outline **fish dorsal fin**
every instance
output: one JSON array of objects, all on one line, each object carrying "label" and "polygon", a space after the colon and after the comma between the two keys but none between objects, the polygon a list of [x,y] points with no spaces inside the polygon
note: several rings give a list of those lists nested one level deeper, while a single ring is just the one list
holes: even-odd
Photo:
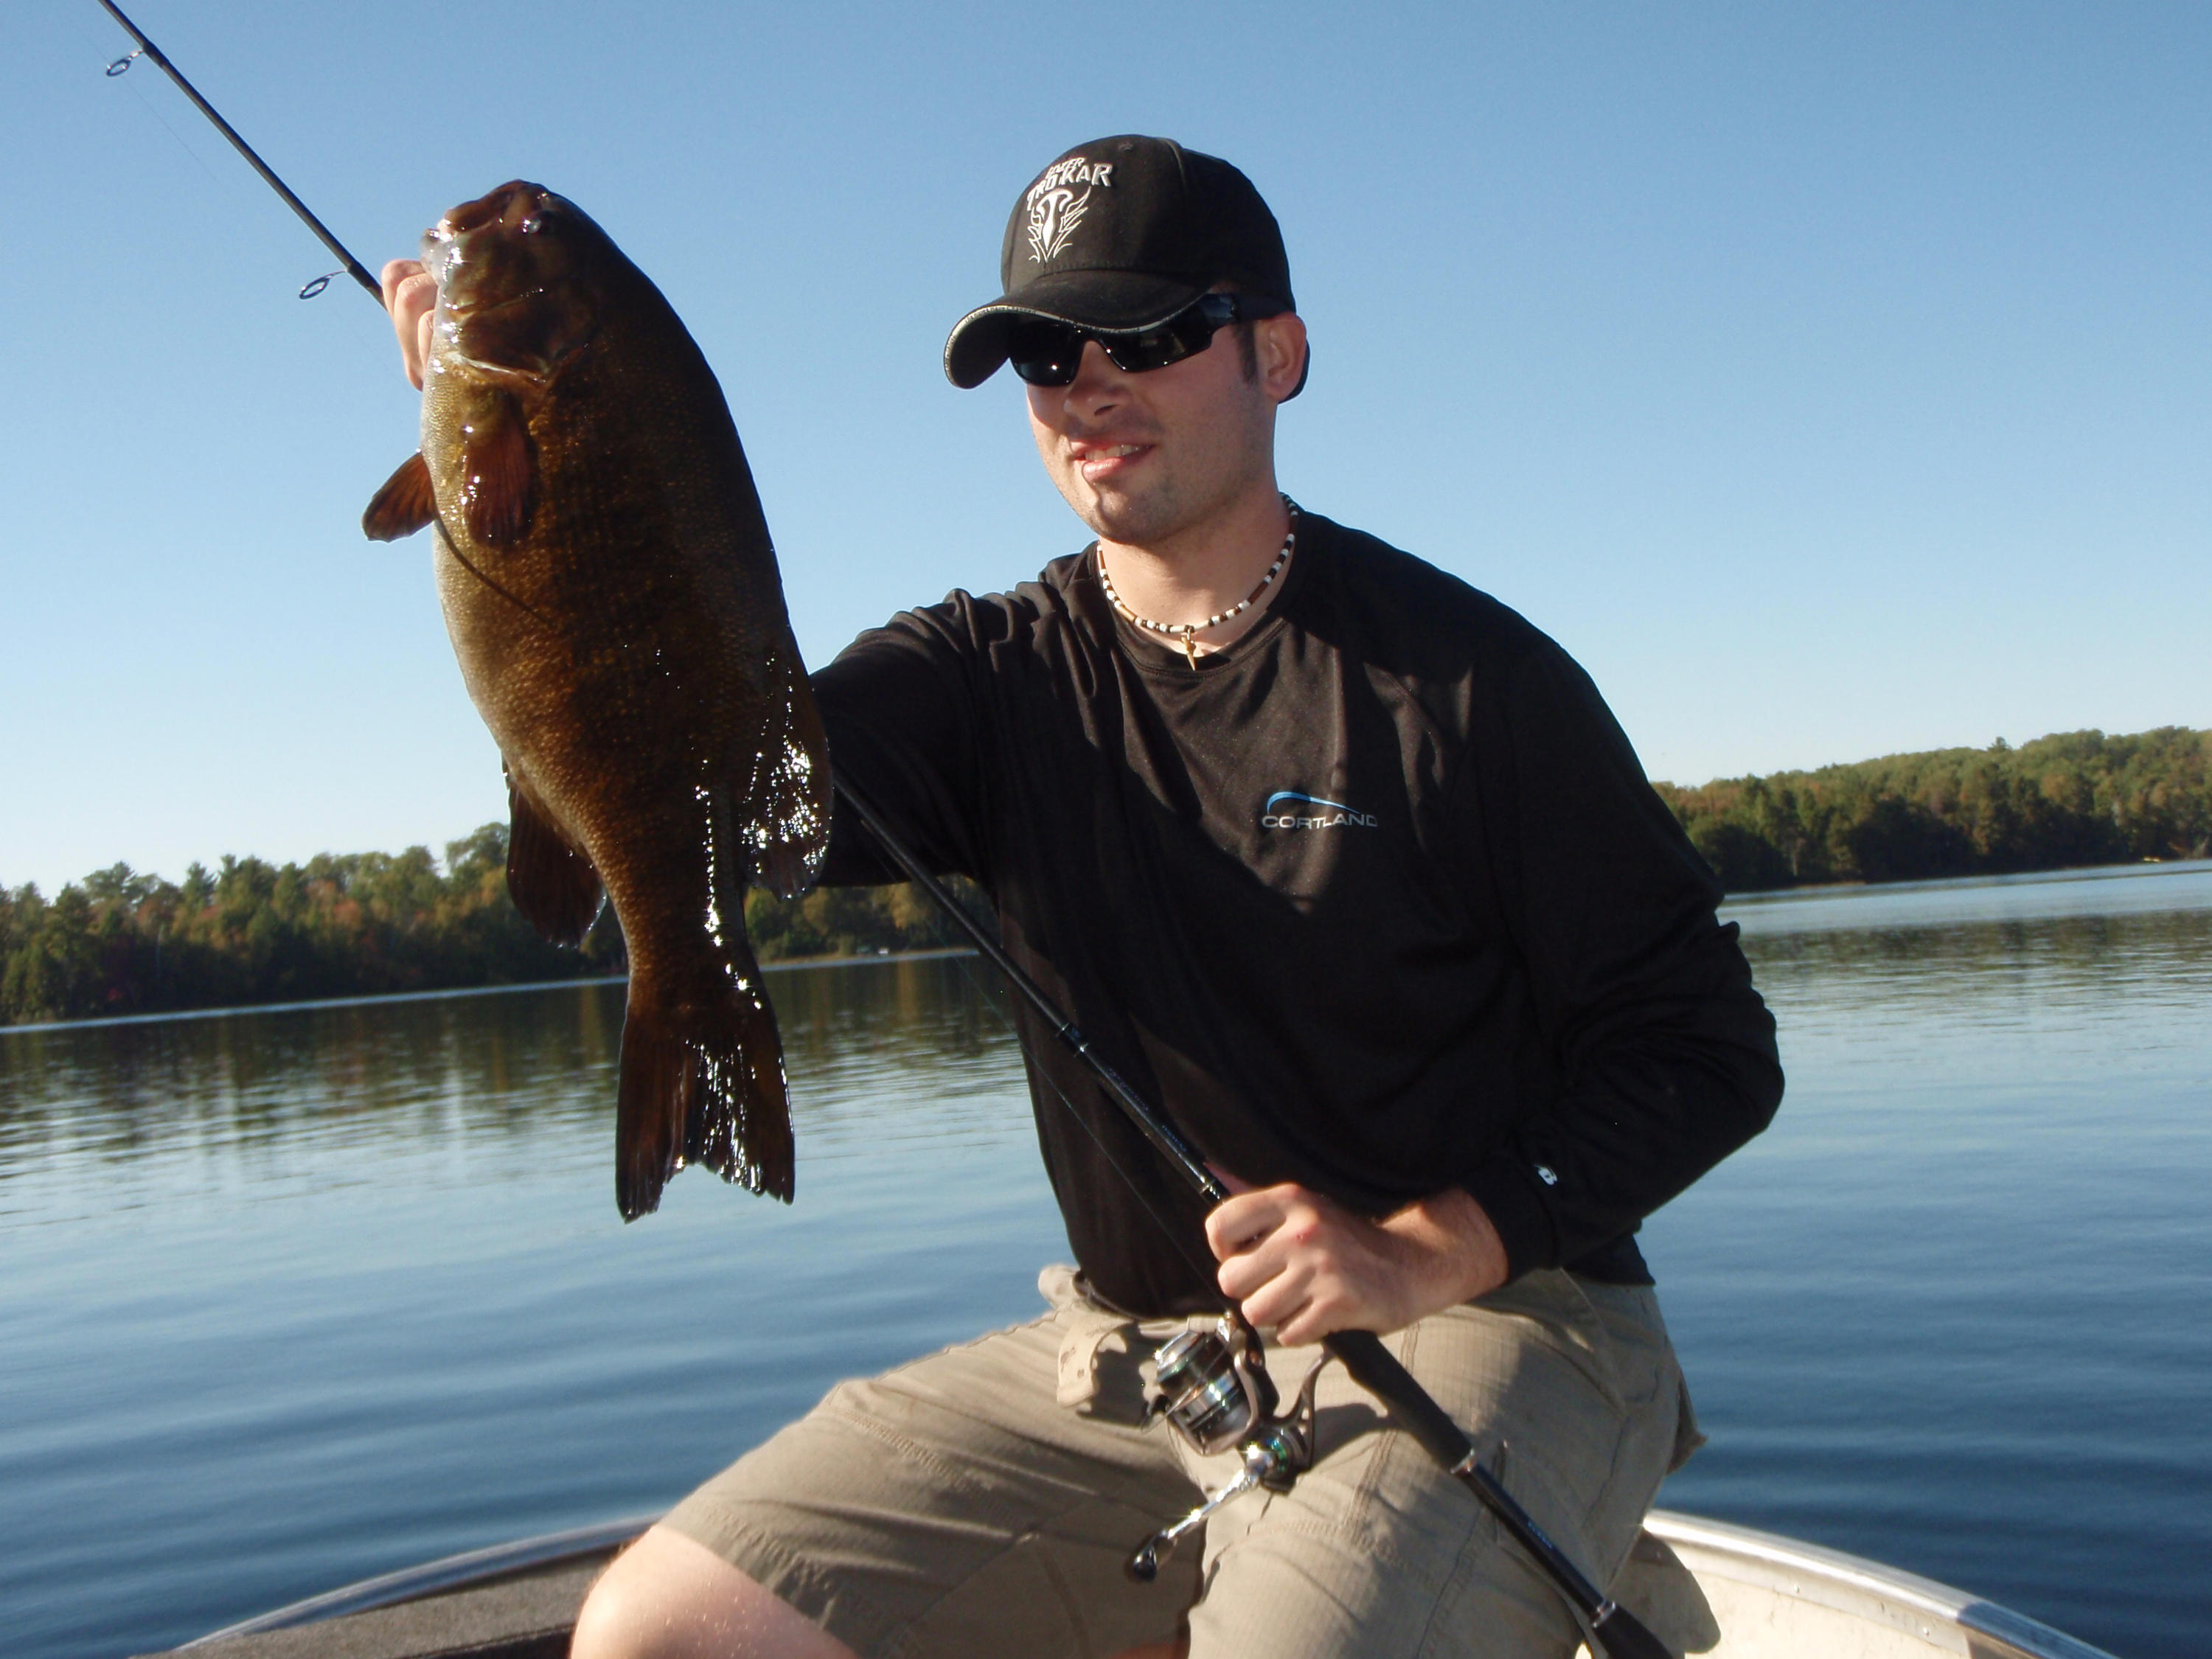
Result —
[{"label": "fish dorsal fin", "polygon": [[744,839],[754,883],[789,899],[799,896],[812,886],[829,850],[833,800],[833,784],[827,738],[794,643],[787,641],[772,653],[765,676],[781,714],[767,721],[760,751],[753,761],[743,805]]},{"label": "fish dorsal fin", "polygon": [[436,520],[437,507],[431,478],[423,456],[419,451],[402,464],[374,495],[362,516],[362,529],[369,539],[389,542],[411,536]]},{"label": "fish dorsal fin", "polygon": [[534,504],[538,474],[534,450],[521,408],[512,396],[501,392],[476,412],[465,428],[461,447],[462,485],[459,501],[471,537],[487,546],[504,546],[520,538],[528,526]]},{"label": "fish dorsal fin", "polygon": [[604,902],[604,888],[592,863],[556,828],[551,817],[508,768],[511,823],[507,868],[508,890],[517,909],[541,936],[556,945],[580,945],[597,918]]}]

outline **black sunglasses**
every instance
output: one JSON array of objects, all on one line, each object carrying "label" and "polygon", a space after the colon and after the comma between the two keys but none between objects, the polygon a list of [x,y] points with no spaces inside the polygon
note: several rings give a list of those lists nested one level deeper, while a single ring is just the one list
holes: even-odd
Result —
[{"label": "black sunglasses", "polygon": [[1090,330],[1052,319],[1024,317],[1015,323],[1009,337],[1008,360],[1018,377],[1030,385],[1060,387],[1072,384],[1078,374],[1085,341],[1097,340],[1111,362],[1126,373],[1139,373],[1164,368],[1207,349],[1216,331],[1232,323],[1265,319],[1285,313],[1290,307],[1257,295],[1209,293],[1156,326],[1135,331]]}]

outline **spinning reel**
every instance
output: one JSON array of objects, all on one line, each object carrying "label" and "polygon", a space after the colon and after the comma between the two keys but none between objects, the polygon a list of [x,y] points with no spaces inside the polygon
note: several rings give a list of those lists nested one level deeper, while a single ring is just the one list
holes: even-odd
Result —
[{"label": "spinning reel", "polygon": [[1286,1493],[1315,1461],[1315,1389],[1326,1354],[1310,1367],[1288,1411],[1276,1416],[1279,1395],[1267,1370],[1258,1338],[1243,1321],[1225,1314],[1211,1328],[1185,1331],[1159,1349],[1155,1363],[1158,1398],[1154,1408],[1202,1456],[1237,1449],[1243,1464],[1237,1476],[1183,1518],[1146,1539],[1124,1564],[1127,1574],[1137,1582],[1150,1583],[1177,1543],[1224,1504],[1255,1487]]}]

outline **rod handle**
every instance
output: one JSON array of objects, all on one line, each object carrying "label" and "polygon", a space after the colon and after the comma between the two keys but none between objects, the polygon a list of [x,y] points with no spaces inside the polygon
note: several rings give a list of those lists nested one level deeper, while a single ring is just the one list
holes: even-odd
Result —
[{"label": "rod handle", "polygon": [[1434,1399],[1371,1331],[1346,1330],[1325,1337],[1323,1346],[1356,1382],[1389,1407],[1395,1425],[1412,1435],[1445,1470],[1465,1484],[1527,1551],[1589,1624],[1606,1659],[1674,1659],[1662,1644],[1632,1614],[1607,1598],[1581,1572],[1488,1469],[1478,1463],[1473,1442]]},{"label": "rod handle", "polygon": [[1344,1329],[1323,1339],[1323,1347],[1343,1364],[1353,1380],[1389,1406],[1395,1425],[1410,1433],[1438,1463],[1449,1470],[1469,1456],[1474,1449],[1467,1435],[1371,1331]]}]

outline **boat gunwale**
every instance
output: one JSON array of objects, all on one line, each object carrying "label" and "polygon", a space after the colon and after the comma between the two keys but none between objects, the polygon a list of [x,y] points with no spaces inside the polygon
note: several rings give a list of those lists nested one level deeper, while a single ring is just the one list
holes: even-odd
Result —
[{"label": "boat gunwale", "polygon": [[[1645,1519],[1646,1530],[1667,1544],[1752,1565],[1771,1574],[1792,1573],[1915,1612],[2002,1647],[1986,1659],[2114,1659],[2109,1653],[2002,1606],[1929,1578],[1843,1552],[1725,1522],[1668,1510],[1652,1510]],[[633,1540],[660,1517],[647,1513],[465,1552],[340,1587],[224,1627],[183,1644],[181,1651],[236,1637],[289,1628],[467,1589],[611,1552]]]},{"label": "boat gunwale", "polygon": [[1901,1607],[2002,1647],[1986,1659],[2116,1659],[2110,1653],[2002,1605],[1924,1577],[1852,1554],[1750,1528],[1673,1510],[1654,1510],[1646,1516],[1645,1529],[1671,1547],[1680,1547],[1838,1587],[1860,1597]]},{"label": "boat gunwale", "polygon": [[657,1511],[556,1532],[454,1554],[337,1588],[213,1631],[180,1645],[179,1652],[235,1638],[298,1626],[488,1585],[500,1580],[609,1553],[634,1540],[660,1518]]}]

